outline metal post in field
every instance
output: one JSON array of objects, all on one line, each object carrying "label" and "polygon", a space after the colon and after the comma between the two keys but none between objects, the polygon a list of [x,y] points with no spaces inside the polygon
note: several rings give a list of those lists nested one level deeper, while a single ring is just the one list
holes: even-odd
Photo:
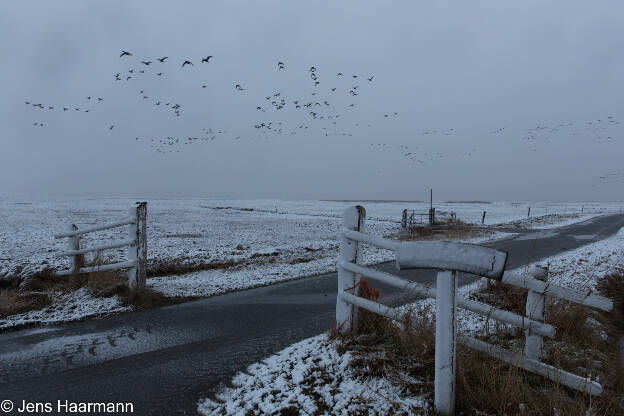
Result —
[{"label": "metal post in field", "polygon": [[[545,295],[535,291],[529,290],[527,297],[526,308],[526,314],[527,318],[541,322],[544,322]],[[525,357],[540,360],[545,355],[543,339],[542,336],[531,331],[531,329],[525,329]],[[546,282],[549,268],[535,265],[531,271],[532,277],[538,280]]]},{"label": "metal post in field", "polygon": [[435,374],[434,399],[435,411],[441,415],[453,415],[455,403],[456,357],[456,306],[457,272],[452,271],[438,273],[436,287],[436,324],[435,347]]},{"label": "metal post in field", "polygon": [[146,282],[147,252],[147,235],[146,230],[147,206],[147,202],[139,202],[137,206],[130,209],[130,213],[135,217],[135,223],[128,226],[128,234],[131,239],[135,239],[135,243],[127,247],[127,255],[129,261],[135,261],[135,266],[129,269],[128,274],[129,287],[133,290],[140,291],[144,289]]},{"label": "metal post in field", "polygon": [[485,217],[486,215],[486,211],[483,211],[482,218],[482,224],[484,224]]},{"label": "metal post in field", "polygon": [[[359,282],[360,276],[341,267],[341,262],[348,262],[357,263],[361,261],[361,252],[359,242],[347,238],[341,235],[339,239],[340,249],[338,263],[338,290],[348,291],[352,289],[354,294],[358,296],[359,288],[355,285]],[[357,307],[349,303],[338,297],[336,304],[336,325],[338,330],[343,333],[354,331],[357,329]],[[342,222],[342,228],[345,229],[363,232],[366,212],[364,207],[358,205],[347,208],[343,213]]]}]

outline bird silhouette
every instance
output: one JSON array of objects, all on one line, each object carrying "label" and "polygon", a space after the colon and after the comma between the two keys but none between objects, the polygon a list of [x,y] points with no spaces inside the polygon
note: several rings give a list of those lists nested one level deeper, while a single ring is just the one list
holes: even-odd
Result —
[{"label": "bird silhouette", "polygon": [[210,56],[206,56],[208,57],[202,59],[202,63],[209,63],[209,60],[213,57],[211,54]]},{"label": "bird silhouette", "polygon": [[244,90],[241,86],[240,84],[236,84],[235,86],[235,90],[236,89],[241,91]]},{"label": "bird silhouette", "polygon": [[162,72],[158,73],[155,75],[159,76],[162,76]]},{"label": "bird silhouette", "polygon": [[164,61],[169,57],[167,56],[157,59],[162,63],[164,63]]},{"label": "bird silhouette", "polygon": [[183,68],[186,65],[191,65],[195,66],[194,65],[191,61],[187,60],[185,60],[182,65]]},{"label": "bird silhouette", "polygon": [[131,53],[127,51],[122,51],[120,55],[120,58],[124,56],[132,56],[132,53]]},{"label": "bird silhouette", "polygon": [[370,82],[372,82],[372,81],[374,78],[374,76],[370,76],[372,77],[366,79]]},{"label": "bird silhouette", "polygon": [[109,130],[112,130],[114,127],[114,125],[111,125],[109,128]]},{"label": "bird silhouette", "polygon": [[151,61],[142,61],[143,64],[147,66],[148,66],[153,62]]}]

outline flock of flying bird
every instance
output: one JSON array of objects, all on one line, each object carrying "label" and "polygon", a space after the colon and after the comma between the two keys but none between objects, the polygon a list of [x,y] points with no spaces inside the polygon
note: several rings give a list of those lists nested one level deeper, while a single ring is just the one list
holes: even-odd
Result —
[{"label": "flock of flying bird", "polygon": [[[263,134],[263,138],[269,138],[269,134],[286,134],[293,135],[305,131],[318,131],[324,136],[353,136],[354,128],[372,128],[373,122],[354,123],[346,121],[359,104],[360,97],[374,81],[375,75],[363,76],[339,72],[322,78],[321,73],[314,65],[306,71],[311,92],[307,95],[289,96],[283,91],[275,91],[265,95],[263,101],[254,105],[259,119],[252,127]],[[567,129],[572,129],[571,135],[576,136],[590,132],[596,133],[595,139],[613,140],[614,136],[611,128],[621,124],[610,114],[603,118],[586,122],[581,126],[570,123],[562,123],[551,126],[537,126],[526,130],[526,134],[522,139],[527,141],[548,140],[558,132]],[[178,145],[186,145],[214,140],[228,133],[224,129],[203,128],[200,134],[183,138],[172,136],[149,139],[150,148],[158,153],[180,152]],[[369,148],[376,151],[397,150],[400,156],[411,162],[423,164],[450,156],[449,152],[444,153],[413,145],[390,145],[386,143],[370,143]],[[164,77],[163,66],[171,58],[164,56],[159,58],[135,62],[135,67],[113,74],[114,82],[127,82],[145,75]],[[54,105],[25,101],[26,105],[36,110],[88,113],[95,109],[94,105],[104,101],[102,97],[86,96],[81,105]],[[170,109],[176,117],[180,117],[182,106],[178,103],[148,94],[145,88],[139,88],[138,93],[143,102],[149,102],[155,106]],[[420,135],[438,139],[456,134],[456,129],[423,130]],[[480,150],[477,146],[467,150],[453,151],[456,155],[472,156]],[[601,180],[614,179],[624,179],[624,174],[611,172],[600,177]],[[241,83],[234,83],[232,88],[241,95],[251,91]],[[192,60],[184,58],[178,66],[183,70],[195,66]],[[510,131],[504,126],[488,132],[491,135],[504,135]],[[390,111],[380,114],[380,120],[397,117],[399,112]],[[123,50],[118,57],[125,60],[134,56],[132,52]],[[277,64],[277,72],[288,71],[286,64],[280,60]],[[213,54],[201,58],[201,64],[212,64]],[[45,127],[42,121],[34,121],[32,126]],[[285,112],[291,110],[300,114],[284,116]],[[241,140],[241,135],[232,136],[235,140]],[[116,125],[112,124],[107,129],[112,130]],[[146,140],[136,136],[135,140]],[[208,88],[203,83],[200,88]]]}]

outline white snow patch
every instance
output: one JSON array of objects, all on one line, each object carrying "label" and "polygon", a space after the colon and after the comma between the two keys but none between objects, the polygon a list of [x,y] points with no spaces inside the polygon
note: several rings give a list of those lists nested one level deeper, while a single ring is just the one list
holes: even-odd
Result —
[{"label": "white snow patch", "polygon": [[121,306],[118,296],[107,298],[93,297],[91,293],[85,287],[69,293],[63,293],[57,292],[51,294],[53,305],[40,310],[36,310],[10,316],[0,320],[0,330],[15,327],[32,324],[47,324],[78,320],[90,317],[98,316],[130,310],[132,308]]},{"label": "white snow patch", "polygon": [[326,333],[294,344],[261,362],[249,366],[245,372],[238,373],[232,380],[233,388],[224,388],[216,394],[215,399],[203,399],[199,401],[198,410],[201,415],[252,415],[279,414],[281,409],[292,407],[296,408],[300,415],[329,414],[337,415],[358,414],[378,415],[401,414],[426,414],[428,405],[424,397],[406,395],[402,389],[381,378],[362,378],[349,366],[353,357],[348,351],[342,355],[337,352],[335,342],[329,339]]}]

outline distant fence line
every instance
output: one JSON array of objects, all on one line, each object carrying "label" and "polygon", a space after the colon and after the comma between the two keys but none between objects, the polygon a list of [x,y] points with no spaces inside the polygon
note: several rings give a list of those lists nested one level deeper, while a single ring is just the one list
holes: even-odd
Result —
[{"label": "distant fence line", "polygon": [[439,221],[443,221],[456,220],[456,213],[436,210],[436,208],[432,208],[427,212],[421,212],[414,210],[410,210],[404,209],[402,213],[401,226],[404,229],[408,229],[413,227],[426,225],[433,226]]}]

